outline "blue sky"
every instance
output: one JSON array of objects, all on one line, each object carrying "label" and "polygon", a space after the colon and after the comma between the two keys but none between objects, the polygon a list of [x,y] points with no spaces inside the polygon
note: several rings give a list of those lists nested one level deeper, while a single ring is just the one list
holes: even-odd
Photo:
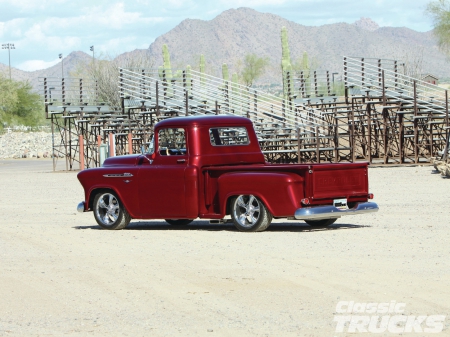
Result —
[{"label": "blue sky", "polygon": [[[169,31],[186,18],[210,20],[225,10],[232,8],[249,7],[261,12],[269,12],[303,25],[313,26],[341,22],[353,23],[362,17],[369,17],[381,26],[407,27],[419,31],[427,31],[432,29],[432,23],[429,17],[424,15],[424,10],[429,0],[267,0],[167,0],[161,1],[145,0],[0,0],[0,43],[14,43],[16,49],[11,51],[11,66],[28,71],[46,68],[57,63],[59,54],[67,55],[73,51],[79,50],[91,53],[88,48],[94,44],[96,53],[107,53],[112,56],[139,48],[147,48],[159,36]],[[0,63],[8,64],[8,50],[0,50]]]}]

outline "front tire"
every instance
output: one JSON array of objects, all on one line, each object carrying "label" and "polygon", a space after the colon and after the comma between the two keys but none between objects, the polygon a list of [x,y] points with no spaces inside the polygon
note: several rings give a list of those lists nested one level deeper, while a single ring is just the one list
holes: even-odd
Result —
[{"label": "front tire", "polygon": [[96,220],[100,227],[110,230],[119,230],[124,228],[128,225],[131,220],[131,216],[129,215],[127,211],[114,192],[110,191],[103,192],[99,193],[95,196],[93,205],[94,209],[94,216]]},{"label": "front tire", "polygon": [[330,219],[314,220],[304,220],[308,225],[314,228],[324,228],[329,226],[333,224],[337,219],[338,218],[334,218]]},{"label": "front tire", "polygon": [[192,220],[194,219],[165,219],[166,222],[171,225],[187,225],[194,221]]},{"label": "front tire", "polygon": [[237,229],[244,232],[258,232],[263,231],[268,228],[272,220],[272,216],[262,202],[256,197],[252,195],[240,195],[235,197],[231,201],[231,217]]}]

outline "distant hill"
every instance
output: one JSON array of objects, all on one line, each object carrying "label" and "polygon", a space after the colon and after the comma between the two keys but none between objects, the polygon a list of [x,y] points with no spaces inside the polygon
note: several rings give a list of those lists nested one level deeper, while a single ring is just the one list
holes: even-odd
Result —
[{"label": "distant hill", "polygon": [[[226,62],[230,68],[230,73],[236,70],[238,63],[247,53],[254,53],[260,56],[267,56],[270,60],[270,67],[263,81],[271,83],[281,83],[280,72],[281,47],[280,34],[282,25],[287,27],[291,58],[296,59],[301,57],[305,50],[310,57],[318,58],[321,69],[342,73],[343,56],[362,56],[367,58],[414,59],[423,57],[423,72],[433,74],[439,77],[450,77],[450,67],[445,55],[439,51],[436,41],[431,31],[423,33],[406,28],[380,27],[369,18],[362,18],[353,24],[341,23],[312,27],[302,25],[273,14],[259,12],[249,8],[240,8],[225,11],[212,20],[208,21],[193,19],[186,19],[167,33],[159,37],[150,45],[148,50],[137,50],[124,53],[128,55],[136,53],[147,54],[154,59],[157,65],[162,64],[162,46],[167,43],[171,56],[172,68],[183,68],[189,63],[194,69],[198,67],[200,54],[204,54],[207,62],[207,72],[221,77],[221,65]],[[60,76],[62,67],[58,64],[50,68],[32,72],[25,72],[13,68],[13,77],[19,79],[28,79],[36,86],[38,77]],[[64,70],[65,76],[73,69],[80,60],[87,60],[90,56],[83,52],[73,52],[64,59]],[[0,64],[0,71],[7,71],[7,66]],[[117,57],[124,57],[123,53]]]},{"label": "distant hill", "polygon": [[[39,83],[39,78],[48,77],[46,78],[54,77],[61,78],[62,71],[64,71],[64,77],[68,77],[71,72],[75,71],[77,65],[81,62],[89,62],[92,57],[84,52],[76,51],[71,53],[67,56],[63,58],[63,68],[60,62],[53,66],[48,68],[29,72],[20,70],[15,68],[11,68],[11,75],[13,79],[20,80],[28,80],[37,91]],[[0,72],[3,72],[5,76],[9,76],[9,69],[8,65],[0,64]]]},{"label": "distant hill", "polygon": [[279,82],[281,51],[280,31],[282,26],[286,26],[288,33],[291,58],[296,59],[301,57],[304,51],[319,59],[321,69],[342,72],[343,55],[378,58],[401,59],[419,57],[423,50],[424,71],[442,77],[450,77],[450,68],[445,56],[438,48],[436,41],[431,31],[423,33],[406,28],[380,27],[370,19],[363,18],[353,24],[339,23],[314,27],[304,26],[269,13],[261,13],[248,8],[226,10],[211,21],[187,19],[167,33],[157,38],[149,47],[150,53],[158,62],[162,63],[161,49],[163,44],[167,44],[171,54],[172,64],[190,64],[196,66],[198,62],[194,57],[203,53],[209,65],[219,73],[221,63],[226,63],[233,66],[248,53],[270,57],[273,73],[272,80]]}]

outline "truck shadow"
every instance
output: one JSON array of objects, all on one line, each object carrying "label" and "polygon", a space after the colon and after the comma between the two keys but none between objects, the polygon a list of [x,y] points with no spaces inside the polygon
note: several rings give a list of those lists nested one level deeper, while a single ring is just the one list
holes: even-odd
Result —
[{"label": "truck shadow", "polygon": [[[223,224],[211,224],[207,221],[198,220],[184,226],[170,225],[164,222],[148,221],[141,221],[131,222],[125,230],[140,230],[144,231],[151,230],[182,231],[223,231],[238,232],[234,225],[229,223]],[[347,224],[342,224],[336,223],[328,227],[322,228],[314,228],[302,222],[278,222],[276,223],[272,223],[264,232],[305,232],[326,231],[337,230],[352,229],[369,228],[372,227],[367,225]],[[101,227],[95,225],[93,226],[77,226],[72,228],[79,229],[86,229],[101,230]]]}]

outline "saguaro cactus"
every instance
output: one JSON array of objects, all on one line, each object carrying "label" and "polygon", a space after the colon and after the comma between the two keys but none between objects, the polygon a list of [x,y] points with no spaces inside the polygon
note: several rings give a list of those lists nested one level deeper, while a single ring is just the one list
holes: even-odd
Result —
[{"label": "saguaro cactus", "polygon": [[224,82],[224,85],[226,85],[226,81],[229,81],[229,73],[227,64],[224,63],[222,66],[222,74]]},{"label": "saguaro cactus", "polygon": [[[201,54],[200,58],[200,62],[199,66],[200,70],[200,78],[201,90],[205,92],[205,58],[203,54]],[[207,99],[206,96],[202,98],[205,100]]]},{"label": "saguaro cactus", "polygon": [[282,55],[281,66],[282,70],[283,82],[283,95],[285,99],[289,99],[288,94],[288,88],[287,73],[292,71],[292,69],[290,57],[290,53],[288,43],[287,29],[283,26],[281,30]]},{"label": "saguaro cactus", "polygon": [[172,74],[170,58],[168,47],[165,43],[162,48],[163,60],[163,65],[165,74],[165,78],[167,87],[167,93],[171,95],[172,93],[171,82],[172,78]]}]

